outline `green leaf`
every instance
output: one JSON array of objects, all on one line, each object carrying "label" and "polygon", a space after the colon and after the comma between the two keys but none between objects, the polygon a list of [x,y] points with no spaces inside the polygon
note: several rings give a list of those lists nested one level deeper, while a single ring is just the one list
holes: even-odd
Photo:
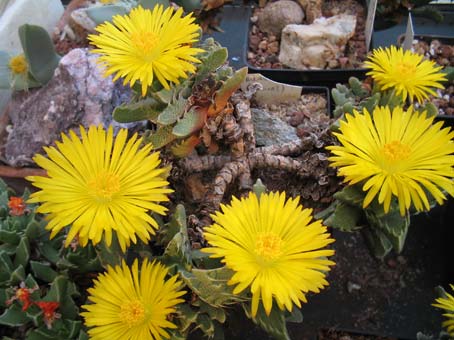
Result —
[{"label": "green leaf", "polygon": [[21,309],[20,307],[14,304],[9,307],[11,308],[6,309],[2,315],[0,315],[0,325],[3,325],[13,327],[17,327],[22,326],[31,321]]},{"label": "green leaf", "polygon": [[25,280],[26,275],[24,267],[21,263],[20,265],[16,266],[18,267],[11,273],[10,281],[12,286],[13,285],[17,285],[21,282]]},{"label": "green leaf", "polygon": [[228,52],[227,48],[221,47],[219,46],[217,49],[207,52],[207,55],[202,57],[201,60],[202,62],[198,68],[198,71],[195,78],[195,83],[198,83],[207,77],[209,73],[214,71],[225,63],[228,57]]},{"label": "green leaf", "polygon": [[24,236],[23,236],[20,241],[19,243],[14,261],[14,265],[17,266],[21,264],[25,267],[27,266],[30,256],[30,247],[28,239],[28,237]]},{"label": "green leaf", "polygon": [[123,104],[115,108],[112,114],[114,120],[120,123],[126,123],[140,121],[148,119],[152,121],[156,121],[157,117],[166,106],[167,105],[163,104],[152,98],[148,98],[129,104]]},{"label": "green leaf", "polygon": [[73,289],[70,289],[71,283],[67,277],[62,275],[58,275],[52,283],[49,291],[42,301],[52,301],[59,302],[59,306],[58,310],[61,314],[63,319],[75,319],[78,314],[78,309],[75,304],[71,296]]},{"label": "green leaf", "polygon": [[81,321],[68,320],[64,320],[64,323],[68,331],[68,335],[67,337],[68,339],[72,339],[76,337],[79,333],[81,329],[82,323]]},{"label": "green leaf", "polygon": [[18,233],[10,231],[4,230],[0,230],[0,244],[3,243],[11,244],[12,245],[17,246],[21,238],[20,237]]},{"label": "green leaf", "polygon": [[15,267],[12,262],[9,256],[4,252],[0,252],[0,272],[6,272],[10,274],[11,274]]},{"label": "green leaf", "polygon": [[163,228],[159,231],[163,231],[163,235],[160,240],[160,244],[164,245],[169,243],[173,239],[176,234],[180,232],[187,236],[187,225],[186,220],[187,220],[185,208],[182,204],[178,204],[175,209],[168,224]]},{"label": "green leaf", "polygon": [[38,246],[41,253],[43,257],[52,263],[55,264],[60,260],[60,256],[59,252],[56,248],[52,246],[52,243],[48,242],[44,242],[46,243],[40,243]]},{"label": "green leaf", "polygon": [[42,84],[46,84],[52,77],[61,57],[57,54],[56,54],[53,42],[46,30],[39,26],[25,24],[19,27],[19,35],[24,54],[29,64],[29,71],[33,77],[35,79]]},{"label": "green leaf", "polygon": [[196,326],[197,324],[196,329],[199,328],[207,337],[211,338],[214,336],[215,328],[213,321],[212,321],[208,315],[204,314],[198,314],[197,319]]},{"label": "green leaf", "polygon": [[97,246],[96,249],[100,261],[103,267],[106,268],[109,266],[113,266],[120,265],[124,258],[124,254],[120,247],[117,236],[114,232],[112,235],[112,241],[110,245],[107,245],[104,238]]},{"label": "green leaf", "polygon": [[178,306],[177,304],[178,321],[180,325],[179,328],[183,333],[187,332],[191,326],[191,325],[197,321],[198,311],[193,308],[187,304],[179,304]]},{"label": "green leaf", "polygon": [[364,228],[361,230],[369,247],[369,248],[374,256],[380,259],[385,257],[389,253],[393,247],[391,243],[388,239],[386,235],[378,229],[369,227],[371,228]]},{"label": "green leaf", "polygon": [[397,202],[394,200],[391,205],[388,213],[384,213],[383,207],[375,201],[365,210],[366,216],[371,227],[378,229],[386,236],[392,245],[393,249],[398,253],[402,251],[410,223],[410,217],[407,213],[405,216],[401,216]]},{"label": "green leaf", "polygon": [[173,127],[172,134],[178,137],[185,137],[201,129],[205,123],[206,119],[206,113],[202,111],[198,111],[191,109],[185,113],[183,118],[177,122],[175,126]]},{"label": "green leaf", "polygon": [[344,187],[341,191],[337,192],[333,195],[335,199],[339,200],[339,201],[362,209],[362,205],[365,197],[365,193],[361,189],[361,185],[357,184],[358,185],[353,185]]},{"label": "green leaf", "polygon": [[274,303],[269,316],[266,313],[263,307],[262,303],[259,303],[258,310],[255,318],[252,317],[251,312],[251,308],[249,304],[242,304],[244,310],[247,316],[251,319],[259,326],[268,333],[277,339],[282,340],[290,340],[286,325],[285,312],[278,309]]},{"label": "green leaf", "polygon": [[[7,52],[3,51],[0,51],[0,88],[6,89],[10,89],[11,87],[11,77],[12,77],[10,68],[9,67],[10,56]],[[1,189],[2,192],[5,189]]]},{"label": "green leaf", "polygon": [[43,326],[35,330],[31,330],[31,331],[27,333],[25,340],[65,340],[60,336],[58,336],[58,334],[52,331],[47,329]]},{"label": "green leaf", "polygon": [[286,317],[286,321],[289,322],[298,323],[302,323],[303,321],[303,314],[302,314],[300,309],[299,309],[295,306],[293,306],[292,311],[289,316]]},{"label": "green leaf", "polygon": [[242,301],[246,299],[246,293],[234,295],[233,292],[234,286],[226,284],[233,275],[232,271],[224,266],[225,267],[207,270],[193,268],[190,272],[182,270],[180,272],[181,277],[188,287],[203,301],[215,307],[220,307]]},{"label": "green leaf", "polygon": [[178,227],[179,231],[176,232],[171,240],[168,244],[162,257],[162,262],[170,266],[175,264],[184,268],[189,268],[192,262],[191,255],[191,246],[188,235],[187,231],[186,220],[186,216],[184,208],[182,205],[178,205],[171,221],[169,224],[170,232],[173,233]]},{"label": "green leaf", "polygon": [[39,222],[34,219],[32,219],[27,226],[25,231],[25,235],[30,239],[34,239],[38,237],[41,233],[47,233],[44,228],[45,224],[45,222],[43,221]]},{"label": "green leaf", "polygon": [[169,126],[164,126],[160,127],[157,131],[145,136],[145,141],[150,143],[152,144],[154,149],[158,149],[168,144],[177,138],[177,136],[176,136],[172,133],[173,127],[172,125],[167,125]]},{"label": "green leaf", "polygon": [[186,105],[187,105],[187,100],[183,98],[179,98],[176,102],[168,105],[159,115],[157,119],[157,124],[168,125],[173,124],[184,114]]},{"label": "green leaf", "polygon": [[176,0],[175,3],[181,6],[185,9],[185,12],[192,12],[199,9],[202,9],[202,1],[200,0]]},{"label": "green leaf", "polygon": [[155,6],[160,4],[163,5],[164,9],[170,6],[170,4],[169,0],[139,0],[138,5],[142,6],[144,9],[148,9],[152,10]]},{"label": "green leaf", "polygon": [[104,5],[106,6],[94,7],[89,7],[85,9],[86,12],[89,18],[93,20],[97,25],[101,24],[105,22],[111,22],[114,15],[123,15],[127,14],[127,10],[124,6],[112,5]]},{"label": "green leaf", "polygon": [[265,185],[263,183],[259,177],[254,184],[252,188],[254,193],[256,194],[257,198],[261,198],[260,197],[262,193],[266,193],[267,189]]},{"label": "green leaf", "polygon": [[324,222],[325,225],[339,229],[343,231],[351,232],[359,229],[358,223],[363,215],[363,209],[341,202],[339,202],[336,206],[334,211]]},{"label": "green leaf", "polygon": [[30,261],[31,269],[35,277],[42,280],[46,282],[52,282],[58,275],[58,273],[51,268],[50,264],[46,263],[43,263],[35,261]]}]

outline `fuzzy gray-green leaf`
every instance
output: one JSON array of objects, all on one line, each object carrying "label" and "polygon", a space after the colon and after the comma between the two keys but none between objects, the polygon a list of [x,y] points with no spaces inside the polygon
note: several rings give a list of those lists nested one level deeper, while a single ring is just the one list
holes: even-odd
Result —
[{"label": "fuzzy gray-green leaf", "polygon": [[259,303],[258,310],[256,316],[252,317],[250,308],[250,305],[242,304],[244,310],[247,316],[252,319],[255,323],[276,339],[281,340],[290,340],[286,325],[285,312],[277,308],[275,303],[273,306],[269,315],[267,315],[262,304],[263,303]]},{"label": "fuzzy gray-green leaf", "polygon": [[2,325],[12,327],[17,327],[22,326],[29,322],[30,320],[22,310],[18,306],[14,304],[10,308],[6,309],[2,315],[0,315],[0,325]]},{"label": "fuzzy gray-green leaf", "polygon": [[126,123],[140,121],[148,119],[155,122],[157,117],[166,106],[152,98],[147,98],[137,102],[130,104],[123,104],[115,108],[112,114],[114,120],[120,123]]},{"label": "fuzzy gray-green leaf", "polygon": [[108,21],[109,23],[114,15],[124,15],[128,12],[124,6],[112,5],[105,5],[107,6],[94,7],[90,7],[86,9],[87,15],[98,25]]},{"label": "fuzzy gray-green leaf", "polygon": [[186,105],[187,104],[187,100],[183,98],[179,98],[179,99],[175,101],[176,102],[170,104],[161,112],[157,118],[157,122],[158,124],[167,125],[173,124],[184,114]]}]

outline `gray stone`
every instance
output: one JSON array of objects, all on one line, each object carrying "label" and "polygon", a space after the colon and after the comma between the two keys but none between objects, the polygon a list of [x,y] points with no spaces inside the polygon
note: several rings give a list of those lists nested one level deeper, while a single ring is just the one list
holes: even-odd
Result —
[{"label": "gray stone", "polygon": [[258,16],[258,20],[257,24],[261,31],[273,34],[278,37],[280,36],[283,29],[286,25],[293,24],[301,24],[304,19],[304,12],[300,5],[296,2],[289,0],[279,0],[279,1],[268,3],[263,10]]},{"label": "gray stone", "polygon": [[15,93],[7,109],[11,120],[12,126],[5,147],[5,161],[12,166],[21,166],[33,164],[32,158],[34,154],[42,152],[42,146],[50,145],[56,140],[60,140],[60,133],[81,126],[100,125],[107,126],[111,124],[118,130],[119,127],[131,127],[137,125],[136,123],[126,124],[120,124],[113,121],[111,114],[115,106],[130,100],[131,96],[131,89],[122,86],[120,82],[112,83],[112,77],[104,78],[101,70],[97,63],[97,56],[89,53],[87,49],[74,49],[62,58],[53,78],[44,87],[24,92]]},{"label": "gray stone", "polygon": [[256,146],[264,146],[279,145],[295,141],[299,141],[299,138],[296,133],[296,129],[268,111],[256,108],[251,108],[252,118],[254,126],[256,142]]},{"label": "gray stone", "polygon": [[342,56],[346,43],[354,34],[356,26],[356,17],[352,15],[341,14],[328,18],[320,18],[315,20],[313,24],[307,25],[287,25],[282,32],[279,58],[280,62],[287,66],[297,69],[323,69],[327,67],[330,60],[337,59]]}]

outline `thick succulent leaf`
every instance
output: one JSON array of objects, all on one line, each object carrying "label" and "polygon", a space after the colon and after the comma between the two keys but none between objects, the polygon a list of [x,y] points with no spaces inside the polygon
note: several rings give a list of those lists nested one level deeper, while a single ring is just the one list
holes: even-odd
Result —
[{"label": "thick succulent leaf", "polygon": [[10,55],[6,52],[4,51],[0,51],[0,88],[2,88],[7,89],[11,87],[11,74],[9,66]]},{"label": "thick succulent leaf", "polygon": [[148,9],[152,10],[155,6],[160,4],[164,6],[164,8],[166,8],[170,6],[170,4],[169,0],[139,0],[138,3],[138,5],[142,6],[144,9]]},{"label": "thick succulent leaf", "polygon": [[19,36],[25,56],[29,64],[29,71],[33,77],[35,79],[42,84],[46,84],[53,76],[55,70],[59,63],[60,57],[55,51],[54,45],[49,35],[45,29],[39,26],[33,25],[25,24],[19,27]]},{"label": "thick succulent leaf", "polygon": [[374,256],[380,259],[384,257],[390,252],[393,247],[392,243],[390,242],[388,238],[383,232],[376,228],[368,227],[370,228],[362,228],[362,232],[368,245],[370,250]]},{"label": "thick succulent leaf", "polygon": [[[180,229],[173,237],[167,246],[161,259],[161,261],[169,266],[169,267],[175,265],[181,268],[186,269],[190,268],[192,261],[191,244],[187,232],[185,212],[183,212],[179,207],[179,213],[178,220],[174,220],[174,224],[178,225]],[[174,229],[175,225],[171,227]]]},{"label": "thick succulent leaf", "polygon": [[251,314],[251,308],[249,304],[242,304],[244,310],[247,316],[251,319],[259,326],[264,330],[271,335],[276,339],[281,340],[290,340],[286,325],[285,312],[277,308],[275,303],[273,306],[269,316],[268,314],[267,316],[262,304],[260,302],[256,316],[253,318]]},{"label": "thick succulent leaf", "polygon": [[70,282],[68,278],[63,275],[58,275],[52,283],[49,291],[43,299],[45,301],[54,301],[59,302],[59,311],[63,318],[72,319],[76,318],[78,314],[78,309],[70,295],[74,295],[74,283]]},{"label": "thick succulent leaf", "polygon": [[115,120],[120,123],[126,123],[147,120],[147,119],[155,122],[158,116],[165,107],[165,105],[152,98],[148,98],[129,104],[123,104],[115,108],[112,115]]},{"label": "thick succulent leaf", "polygon": [[11,274],[10,280],[10,284],[13,285],[19,285],[20,283],[21,282],[25,280],[26,275],[24,267],[22,264],[19,264]]},{"label": "thick succulent leaf", "polygon": [[393,200],[388,213],[385,213],[382,206],[375,201],[365,210],[366,216],[370,226],[379,230],[384,233],[392,245],[394,250],[398,253],[402,251],[410,223],[410,217],[407,213],[405,216],[401,216],[398,205],[396,200]]},{"label": "thick succulent leaf", "polygon": [[334,211],[324,222],[325,225],[339,229],[343,231],[351,232],[359,229],[358,223],[363,215],[363,209],[341,202],[339,202],[336,206]]},{"label": "thick succulent leaf", "polygon": [[20,241],[17,247],[17,250],[16,255],[14,260],[14,264],[15,266],[22,265],[25,267],[27,266],[30,256],[30,247],[28,237],[24,236],[23,236]]},{"label": "thick succulent leaf", "polygon": [[173,103],[168,105],[159,115],[157,119],[157,123],[163,125],[168,125],[173,124],[184,114],[187,102],[187,100],[183,98],[180,98]]},{"label": "thick succulent leaf", "polygon": [[365,196],[365,192],[363,191],[362,190],[360,185],[350,185],[352,186],[347,186],[342,189],[341,191],[337,192],[334,194],[334,198],[344,203],[360,208],[362,208],[362,204],[364,200]]},{"label": "thick succulent leaf", "polygon": [[191,153],[200,142],[200,138],[194,135],[193,135],[188,138],[173,146],[172,145],[171,151],[175,157],[183,158],[189,156]]},{"label": "thick succulent leaf", "polygon": [[190,111],[186,112],[183,118],[177,122],[172,131],[173,134],[178,137],[186,137],[202,128],[206,120],[206,113],[203,111],[198,111],[191,109]]},{"label": "thick succulent leaf", "polygon": [[219,307],[245,300],[246,298],[245,293],[236,295],[232,293],[234,288],[232,285],[228,285],[227,282],[231,279],[233,272],[224,266],[225,267],[207,270],[194,268],[190,272],[182,270],[180,274],[183,280],[190,289],[203,301],[215,307]]},{"label": "thick succulent leaf", "polygon": [[202,1],[200,0],[176,0],[175,3],[181,6],[185,9],[185,12],[191,12],[202,8]]},{"label": "thick succulent leaf", "polygon": [[173,134],[173,126],[171,125],[167,125],[169,126],[164,126],[160,127],[157,131],[150,134],[145,137],[145,141],[150,143],[153,145],[153,149],[157,149],[161,148],[175,140],[177,136]]},{"label": "thick succulent leaf", "polygon": [[19,233],[13,231],[1,230],[0,231],[0,244],[4,243],[12,245],[17,246],[21,239]]},{"label": "thick succulent leaf", "polygon": [[107,21],[110,22],[114,15],[124,15],[127,13],[127,9],[123,6],[113,5],[105,5],[107,6],[94,7],[90,7],[85,10],[89,18],[93,20],[97,25],[101,24]]},{"label": "thick succulent leaf", "polygon": [[58,273],[51,268],[50,264],[34,261],[30,261],[30,263],[31,269],[35,277],[36,277],[46,282],[52,282],[58,275]]},{"label": "thick succulent leaf", "polygon": [[13,304],[10,308],[6,309],[2,315],[0,315],[0,325],[2,325],[12,327],[17,327],[22,326],[31,321],[21,309],[20,307],[15,304]]},{"label": "thick succulent leaf", "polygon": [[210,72],[214,72],[214,71],[225,63],[228,57],[228,52],[227,48],[221,47],[207,52],[207,55],[201,58],[202,63],[198,66],[198,71],[195,78],[195,84],[206,78]]},{"label": "thick succulent leaf", "polygon": [[229,99],[234,92],[240,88],[241,84],[245,79],[248,71],[247,67],[243,67],[235,72],[233,76],[227,79],[222,85],[220,89],[215,92],[214,99],[214,103],[209,107],[208,111],[208,115],[211,116],[215,115],[221,111],[226,105]]}]

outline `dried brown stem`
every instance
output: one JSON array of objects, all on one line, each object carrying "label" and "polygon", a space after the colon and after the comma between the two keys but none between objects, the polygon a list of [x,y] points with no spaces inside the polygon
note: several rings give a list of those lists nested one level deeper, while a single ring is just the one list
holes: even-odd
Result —
[{"label": "dried brown stem", "polygon": [[45,170],[34,168],[17,168],[8,166],[0,165],[0,177],[1,177],[24,178],[28,176],[47,176],[47,172]]}]

